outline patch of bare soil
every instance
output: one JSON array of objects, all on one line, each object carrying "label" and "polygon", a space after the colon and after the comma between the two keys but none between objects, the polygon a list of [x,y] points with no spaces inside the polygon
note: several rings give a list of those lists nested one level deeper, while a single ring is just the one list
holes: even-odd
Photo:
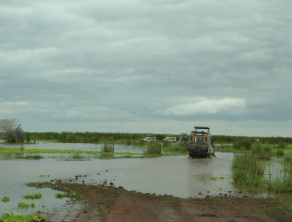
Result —
[{"label": "patch of bare soil", "polygon": [[73,221],[80,222],[91,222],[95,221],[106,222],[138,222],[160,222],[173,221],[177,222],[181,221],[212,222],[260,222],[291,221],[291,215],[283,210],[279,210],[281,204],[278,199],[238,198],[233,198],[229,197],[221,198],[190,199],[178,198],[171,196],[161,196],[153,194],[144,194],[131,191],[127,191],[122,188],[108,187],[78,184],[59,184],[58,187],[52,187],[52,188],[65,191],[72,190],[78,193],[76,198],[81,202],[86,202],[81,208],[77,216]]}]

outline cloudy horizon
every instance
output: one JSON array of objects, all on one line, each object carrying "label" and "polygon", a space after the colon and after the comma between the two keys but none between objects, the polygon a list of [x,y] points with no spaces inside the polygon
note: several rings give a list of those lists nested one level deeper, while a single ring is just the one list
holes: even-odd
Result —
[{"label": "cloudy horizon", "polygon": [[22,124],[24,131],[32,132],[65,131],[77,131],[179,134],[190,132],[194,126],[209,126],[213,135],[270,136],[291,137],[292,133],[292,88],[292,65],[291,61],[292,43],[292,26],[291,3],[287,0],[248,0],[244,1],[234,0],[156,0],[82,1],[14,1],[2,0],[0,5],[0,119],[17,117],[17,122]]}]

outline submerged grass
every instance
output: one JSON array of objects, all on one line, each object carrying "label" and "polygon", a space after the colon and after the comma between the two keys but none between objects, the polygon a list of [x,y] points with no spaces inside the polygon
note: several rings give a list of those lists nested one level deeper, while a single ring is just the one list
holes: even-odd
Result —
[{"label": "submerged grass", "polygon": [[[288,193],[292,192],[292,155],[285,155],[284,164],[284,170],[278,175],[273,176],[273,178],[269,167],[269,178],[267,179],[263,176],[264,174],[265,167],[271,165],[271,162],[265,162],[266,158],[263,158],[262,154],[259,155],[259,152],[254,152],[254,154],[240,155],[236,155],[233,160],[232,167],[232,175],[235,186],[236,185],[244,186],[249,188],[261,190],[261,191],[265,190],[270,192],[281,193]],[[263,150],[263,152],[268,153],[271,151],[269,150]]]},{"label": "submerged grass", "polygon": [[43,159],[43,156],[35,154],[36,155],[31,155],[19,156],[16,158],[21,159]]},{"label": "submerged grass", "polygon": [[[52,154],[56,153],[63,154],[93,154],[93,155],[97,154],[101,154],[103,152],[97,151],[92,151],[74,150],[62,150],[44,149],[25,149],[22,153],[20,149],[21,148],[0,148],[0,153],[16,154],[23,153],[31,154],[40,153],[48,153]],[[121,152],[116,152],[111,154],[119,154],[136,155],[144,155],[140,153]]]},{"label": "submerged grass", "polygon": [[256,155],[235,155],[232,165],[232,175],[234,183],[237,184],[247,186],[257,186],[261,185],[265,167],[264,163],[260,161],[259,157]]},{"label": "submerged grass", "polygon": [[28,215],[24,214],[21,214],[17,215],[13,213],[6,213],[0,218],[0,222],[35,222],[47,221],[47,218],[46,218],[42,215],[36,213]]}]

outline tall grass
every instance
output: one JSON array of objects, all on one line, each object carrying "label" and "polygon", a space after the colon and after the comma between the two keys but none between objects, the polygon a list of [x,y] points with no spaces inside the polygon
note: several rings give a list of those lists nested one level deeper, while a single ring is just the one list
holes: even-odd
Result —
[{"label": "tall grass", "polygon": [[265,167],[264,163],[260,161],[260,160],[257,155],[235,155],[235,156],[232,163],[232,175],[234,183],[236,184],[248,186],[257,186],[261,185]]},{"label": "tall grass", "polygon": [[155,143],[151,143],[147,144],[147,153],[150,154],[161,154],[161,144],[157,142],[153,142]]},{"label": "tall grass", "polygon": [[265,159],[267,160],[271,158],[272,154],[272,148],[268,146],[263,146],[260,144],[256,144],[256,145],[252,150],[252,154],[257,155],[258,158],[261,159]]},{"label": "tall grass", "polygon": [[240,149],[244,148],[246,150],[250,150],[252,145],[252,143],[250,139],[241,139],[234,142],[234,148],[236,149]]},{"label": "tall grass", "polygon": [[283,193],[292,192],[292,154],[285,155],[284,164],[284,171],[279,175],[274,176],[276,177],[271,177],[271,174],[269,172],[269,179],[265,179],[263,175],[266,165],[270,165],[271,163],[266,164],[258,154],[240,155],[235,155],[232,165],[232,174],[233,180],[236,185],[241,185],[256,188],[258,188],[278,193]]},{"label": "tall grass", "polygon": [[292,178],[290,173],[284,172],[283,175],[277,176],[279,177],[274,178],[271,180],[266,180],[267,188],[269,190],[278,193],[283,193],[292,192]]}]

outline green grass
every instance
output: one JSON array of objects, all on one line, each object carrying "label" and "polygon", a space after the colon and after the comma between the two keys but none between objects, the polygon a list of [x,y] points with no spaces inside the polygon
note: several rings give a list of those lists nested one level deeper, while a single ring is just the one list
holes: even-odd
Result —
[{"label": "green grass", "polygon": [[19,208],[30,208],[28,207],[34,208],[35,207],[35,203],[33,202],[31,203],[19,202],[18,205]]},{"label": "green grass", "polygon": [[73,197],[77,195],[77,193],[76,192],[71,190],[69,194],[69,195]]},{"label": "green grass", "polygon": [[6,197],[4,197],[0,200],[3,200],[1,201],[5,203],[10,201],[10,198],[5,196]]},{"label": "green grass", "polygon": [[[269,153],[271,149],[267,149],[259,151],[253,153],[255,154],[237,155],[235,156],[232,163],[232,178],[235,185],[243,186],[249,189],[279,193],[292,193],[292,154],[286,154],[283,161],[284,165],[284,170],[279,174],[273,176],[270,172],[270,168],[271,162],[266,162],[266,159],[261,156],[262,154],[259,155],[259,152],[264,152]],[[263,176],[266,165],[269,167],[268,180]]]},{"label": "green grass", "polygon": [[8,214],[10,213],[7,213],[3,215],[1,219],[0,217],[0,222],[38,222],[47,221],[47,217],[46,219],[43,215],[37,214],[24,215],[26,214],[15,215],[14,213]]},{"label": "green grass", "polygon": [[42,194],[38,193],[36,194],[23,194],[23,198],[28,199],[32,199],[30,200],[37,199],[41,199],[42,198]]},{"label": "green grass", "polygon": [[257,155],[235,155],[232,164],[232,177],[235,185],[236,184],[246,186],[261,186],[265,167],[265,164],[261,161]]},{"label": "green grass", "polygon": [[55,196],[57,198],[63,199],[62,198],[68,197],[69,196],[65,193],[56,193]]}]

